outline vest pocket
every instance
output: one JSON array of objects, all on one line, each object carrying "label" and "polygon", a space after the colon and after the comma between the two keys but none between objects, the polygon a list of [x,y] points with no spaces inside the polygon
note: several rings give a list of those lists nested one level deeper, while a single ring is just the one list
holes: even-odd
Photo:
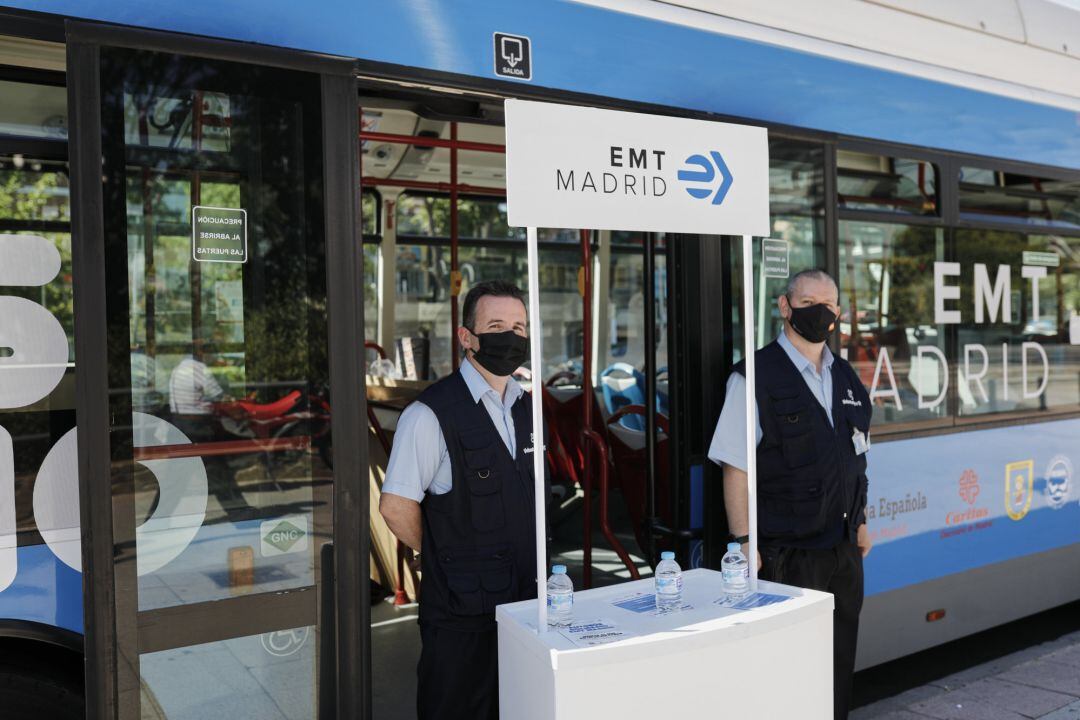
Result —
[{"label": "vest pocket", "polygon": [[501,487],[501,479],[499,473],[492,470],[470,471],[469,486],[471,497],[471,508],[472,524],[477,531],[488,532],[502,528],[505,524],[505,517]]},{"label": "vest pocket", "polygon": [[818,534],[825,527],[827,504],[822,486],[810,486],[772,487],[763,485],[759,487],[760,501],[765,512],[759,513],[759,522],[762,534],[774,538],[801,538]]},{"label": "vest pocket", "polygon": [[494,448],[488,447],[483,449],[466,450],[464,459],[466,467],[464,474],[470,495],[470,510],[473,527],[479,532],[489,532],[503,527],[505,523],[505,516],[501,489],[502,477],[500,473],[492,468],[495,460]]},{"label": "vest pocket", "polygon": [[773,401],[773,410],[779,431],[782,454],[789,467],[794,468],[805,466],[814,463],[817,459],[817,450],[808,407],[800,399],[787,399]]},{"label": "vest pocket", "polygon": [[492,614],[498,604],[515,601],[515,572],[512,549],[508,546],[501,546],[496,548],[440,552],[440,561],[446,576],[449,593],[448,608],[451,614],[465,616]]}]

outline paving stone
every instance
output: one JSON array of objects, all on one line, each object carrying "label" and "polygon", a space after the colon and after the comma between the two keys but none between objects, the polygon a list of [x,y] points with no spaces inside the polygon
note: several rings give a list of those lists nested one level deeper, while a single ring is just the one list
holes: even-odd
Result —
[{"label": "paving stone", "polygon": [[[874,720],[931,720],[931,716],[916,713],[909,710],[900,710],[887,713],[884,715],[877,715],[867,716],[867,720],[870,718]],[[855,715],[849,713],[849,720],[857,720]]]},{"label": "paving stone", "polygon": [[961,690],[954,693],[948,693],[927,701],[913,705],[910,709],[915,712],[923,714],[939,720],[1027,720],[1025,716],[1002,707],[975,699]]},{"label": "paving stone", "polygon": [[938,687],[931,685],[924,685],[910,689],[899,694],[856,709],[849,713],[849,720],[878,720],[889,713],[907,710],[911,705],[943,694],[945,691]]},{"label": "paving stone", "polygon": [[1048,661],[1062,663],[1076,667],[1080,667],[1080,643],[1058,650],[1047,655],[1043,659]]},{"label": "paving stone", "polygon": [[1038,720],[1080,720],[1080,700],[1065,707],[1043,716]]},{"label": "paving stone", "polygon": [[970,684],[948,696],[954,703],[963,703],[969,701],[974,701],[999,707],[1030,718],[1035,718],[1072,703],[1077,698],[1071,695],[1002,680],[997,678],[990,678]]},{"label": "paving stone", "polygon": [[1001,679],[1080,697],[1080,674],[1075,666],[1044,660],[1035,660],[1015,667],[997,677]]}]

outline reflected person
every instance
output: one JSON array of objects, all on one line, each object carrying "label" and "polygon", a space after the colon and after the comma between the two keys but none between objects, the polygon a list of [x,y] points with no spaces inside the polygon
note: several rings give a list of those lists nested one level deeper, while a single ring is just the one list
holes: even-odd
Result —
[{"label": "reflected person", "polygon": [[[848,716],[860,610],[863,602],[863,559],[872,548],[865,517],[867,493],[866,460],[872,411],[869,396],[850,363],[833,355],[825,344],[840,317],[836,282],[822,270],[805,270],[792,277],[777,304],[785,326],[776,340],[755,353],[757,430],[757,506],[759,541],[758,565],[762,579],[834,594],[833,644],[834,658],[834,718],[842,719]],[[709,451],[709,459],[723,466],[724,499],[732,541],[740,543],[746,553],[748,540],[748,496],[746,468],[746,418],[744,364],[737,364],[728,381],[725,401]]]},{"label": "reflected person", "polygon": [[400,417],[382,491],[380,510],[393,534],[415,550],[421,550],[422,579],[419,618],[422,648],[418,669],[417,709],[420,720],[495,720],[499,715],[496,605],[536,597],[534,478],[531,399],[510,375],[528,358],[527,319],[523,292],[511,284],[491,280],[471,287],[463,303],[463,324],[456,333],[466,356],[459,370],[426,389]]}]

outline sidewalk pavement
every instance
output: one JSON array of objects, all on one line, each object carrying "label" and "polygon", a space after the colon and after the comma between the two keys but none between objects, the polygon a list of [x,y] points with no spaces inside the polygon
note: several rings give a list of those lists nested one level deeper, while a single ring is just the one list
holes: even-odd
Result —
[{"label": "sidewalk pavement", "polygon": [[1080,631],[968,669],[853,711],[849,720],[1080,720]]}]

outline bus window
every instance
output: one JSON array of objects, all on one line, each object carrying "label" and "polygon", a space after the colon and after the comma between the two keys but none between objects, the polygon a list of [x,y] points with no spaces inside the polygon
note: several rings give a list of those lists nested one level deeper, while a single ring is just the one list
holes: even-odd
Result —
[{"label": "bus window", "polygon": [[975,167],[961,167],[959,175],[959,202],[961,218],[989,222],[1032,225],[1073,229],[1080,229],[1080,182],[1036,177]]},{"label": "bus window", "polygon": [[[824,192],[824,148],[819,145],[774,137],[770,142],[770,218],[772,230],[771,238],[786,241],[789,254],[789,271],[794,273],[804,269],[825,267]],[[755,300],[756,342],[759,348],[771,342],[778,334],[783,326],[776,303],[779,296],[786,291],[786,278],[763,278],[761,268],[761,238],[755,238],[753,244],[754,282],[757,293]],[[734,361],[741,359],[743,350],[742,303],[736,300],[732,305]],[[731,273],[732,298],[742,298],[742,274],[737,271]],[[741,246],[735,242],[732,246],[733,267],[738,268],[741,261]]]},{"label": "bus window", "polygon": [[65,87],[0,80],[0,97],[5,98],[0,108],[0,135],[32,138],[67,139],[67,93]]},{"label": "bus window", "polygon": [[1016,412],[1034,413],[1077,411],[1080,400],[1080,332],[1070,330],[1080,312],[1080,239],[972,229],[957,231],[957,257],[962,258],[959,276],[953,280],[960,288],[957,365],[958,412],[961,417],[984,417],[990,414]]},{"label": "bus window", "polygon": [[840,221],[840,264],[841,346],[872,397],[875,429],[893,423],[938,420],[949,417],[948,390],[948,365],[952,360],[947,345],[946,325],[934,321],[934,264],[945,259],[944,231],[939,228],[850,221]]},{"label": "bus window", "polygon": [[938,215],[937,179],[938,175],[936,167],[927,161],[840,150],[837,154],[838,175],[837,180],[837,190],[840,207],[846,210],[864,210],[912,215]]}]

